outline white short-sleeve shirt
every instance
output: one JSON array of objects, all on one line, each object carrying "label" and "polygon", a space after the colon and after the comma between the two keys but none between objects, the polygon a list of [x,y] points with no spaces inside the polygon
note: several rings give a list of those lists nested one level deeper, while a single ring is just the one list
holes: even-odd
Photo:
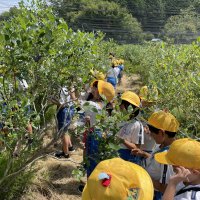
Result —
[{"label": "white short-sleeve shirt", "polygon": [[59,98],[60,105],[61,104],[67,103],[68,106],[72,106],[73,104],[69,91],[66,87],[62,87],[60,91]]},{"label": "white short-sleeve shirt", "polygon": [[154,148],[156,144],[155,141],[149,134],[145,133],[144,134],[144,144],[141,145],[141,148],[143,151],[152,152],[152,151]]},{"label": "white short-sleeve shirt", "polygon": [[113,78],[117,78],[117,74],[118,75],[116,71],[115,72],[114,68],[111,67],[107,72],[107,77]]},{"label": "white short-sleeve shirt", "polygon": [[[127,140],[129,142],[136,144],[144,144],[144,132],[143,125],[137,120],[133,120],[132,122],[128,123],[127,123],[121,128],[117,134],[118,137],[122,139]],[[122,148],[128,148],[124,145],[122,145]]]},{"label": "white short-sleeve shirt", "polygon": [[156,180],[163,184],[168,184],[169,180],[169,178],[173,175],[174,175],[173,169],[171,165],[166,165],[158,163],[154,158],[154,155],[159,152],[164,152],[168,150],[168,149],[162,151],[159,146],[161,145],[156,145],[156,146],[152,153],[151,157],[147,159],[147,164],[146,169],[149,174],[150,175],[152,179]]},{"label": "white short-sleeve shirt", "polygon": [[118,67],[114,67],[114,71],[116,72],[116,76],[118,76],[120,72],[120,68]]},{"label": "white short-sleeve shirt", "polygon": [[200,184],[196,185],[190,185],[186,186],[182,183],[178,185],[176,189],[176,192],[178,192],[182,189],[187,189],[191,188],[192,189],[189,191],[187,191],[179,195],[176,195],[174,198],[174,200],[200,200],[200,191],[196,191],[196,192],[192,190],[193,187],[198,187],[200,190]]}]

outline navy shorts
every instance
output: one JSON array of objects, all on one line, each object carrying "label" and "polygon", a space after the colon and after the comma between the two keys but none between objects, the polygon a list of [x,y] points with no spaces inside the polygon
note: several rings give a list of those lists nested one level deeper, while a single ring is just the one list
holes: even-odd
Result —
[{"label": "navy shorts", "polygon": [[57,114],[58,128],[58,130],[61,130],[61,128],[63,132],[66,132],[72,120],[75,110],[73,106],[69,107],[65,107],[60,109]]},{"label": "navy shorts", "polygon": [[118,151],[120,158],[121,158],[127,161],[137,164],[141,166],[143,166],[143,161],[145,159],[139,156],[136,156],[131,154],[131,150],[129,149],[119,149]]}]

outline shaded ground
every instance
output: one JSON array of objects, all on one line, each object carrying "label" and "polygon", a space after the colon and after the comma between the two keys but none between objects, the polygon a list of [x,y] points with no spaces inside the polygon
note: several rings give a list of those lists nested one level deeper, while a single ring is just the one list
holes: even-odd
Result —
[{"label": "shaded ground", "polygon": [[[77,189],[79,185],[79,181],[78,181],[72,176],[72,172],[79,164],[82,160],[82,156],[83,152],[80,143],[81,142],[77,139],[75,137],[73,141],[75,145],[76,151],[72,153],[70,159],[57,159],[51,155],[52,153],[61,148],[60,144],[56,147],[51,147],[49,150],[48,156],[45,158],[36,162],[34,166],[35,172],[36,170],[35,178],[32,183],[28,188],[26,192],[19,200],[81,200],[81,196]],[[121,85],[117,87],[117,92],[122,92],[128,90],[138,92],[141,85],[140,77],[137,75],[133,75],[129,78],[126,76],[123,77]],[[47,141],[52,137],[50,132],[46,140]]]}]

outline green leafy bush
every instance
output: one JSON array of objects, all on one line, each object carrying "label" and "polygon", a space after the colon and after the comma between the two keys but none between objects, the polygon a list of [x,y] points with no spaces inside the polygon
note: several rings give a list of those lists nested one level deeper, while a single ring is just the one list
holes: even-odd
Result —
[{"label": "green leafy bush", "polygon": [[[0,117],[0,122],[4,122],[7,130],[0,133],[0,138],[2,149],[3,157],[1,161],[0,178],[0,193],[3,194],[3,189],[7,188],[7,192],[9,192],[9,188],[7,184],[8,176],[11,183],[15,184],[16,177],[30,164],[42,154],[41,148],[46,148],[54,142],[58,138],[52,138],[52,141],[44,147],[43,140],[49,125],[49,121],[52,117],[55,107],[50,107],[48,99],[51,95],[58,96],[59,88],[64,85],[69,88],[76,83],[77,90],[81,89],[84,83],[88,82],[89,78],[89,70],[95,66],[101,68],[106,61],[96,62],[106,55],[103,49],[108,47],[107,43],[102,43],[103,34],[99,33],[85,33],[79,31],[75,32],[70,29],[64,20],[55,16],[50,7],[46,5],[43,1],[34,1],[26,5],[20,3],[20,12],[8,20],[3,22],[1,26],[0,33],[0,92],[1,96],[0,103],[1,105],[0,110],[2,114]],[[19,89],[19,80],[26,79],[29,86],[25,91]],[[26,128],[31,118],[34,129],[30,136]],[[27,113],[26,109],[29,104],[31,107],[31,113]],[[16,148],[19,149],[16,159],[14,155]],[[78,80],[82,77],[82,81]],[[33,139],[31,143],[29,139]]]},{"label": "green leafy bush", "polygon": [[154,86],[158,88],[159,95],[159,99],[156,106],[161,109],[166,108],[176,116],[181,123],[181,130],[187,135],[191,137],[200,137],[200,119],[199,112],[200,82],[200,56],[199,39],[191,45],[172,45],[165,43],[157,43],[157,44],[150,42],[143,45],[125,45],[119,46],[116,50],[119,55],[125,59],[125,69],[128,74],[136,73],[140,74],[144,85]]}]

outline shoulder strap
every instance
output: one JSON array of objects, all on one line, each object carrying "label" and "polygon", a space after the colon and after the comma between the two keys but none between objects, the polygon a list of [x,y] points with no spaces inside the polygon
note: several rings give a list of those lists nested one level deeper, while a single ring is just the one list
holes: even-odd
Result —
[{"label": "shoulder strap", "polygon": [[142,142],[142,126],[141,122],[137,120],[138,121],[140,125],[140,129],[139,134],[138,144],[141,144]]},{"label": "shoulder strap", "polygon": [[161,180],[162,184],[166,184],[166,180],[167,176],[168,165],[164,164],[163,172],[162,177],[162,182]]},{"label": "shoulder strap", "polygon": [[142,142],[142,138],[144,137],[143,132],[143,127],[142,129],[143,126],[140,120],[136,117],[133,119],[138,122],[140,124],[140,128],[138,136],[139,136],[138,140],[138,144],[141,144]]},{"label": "shoulder strap", "polygon": [[196,197],[196,193],[198,191],[200,191],[200,187],[191,187],[189,188],[183,188],[177,192],[175,196],[177,196],[184,193],[188,191],[194,191],[195,193],[192,193],[193,198],[191,199],[195,199],[194,194],[195,194]]}]

